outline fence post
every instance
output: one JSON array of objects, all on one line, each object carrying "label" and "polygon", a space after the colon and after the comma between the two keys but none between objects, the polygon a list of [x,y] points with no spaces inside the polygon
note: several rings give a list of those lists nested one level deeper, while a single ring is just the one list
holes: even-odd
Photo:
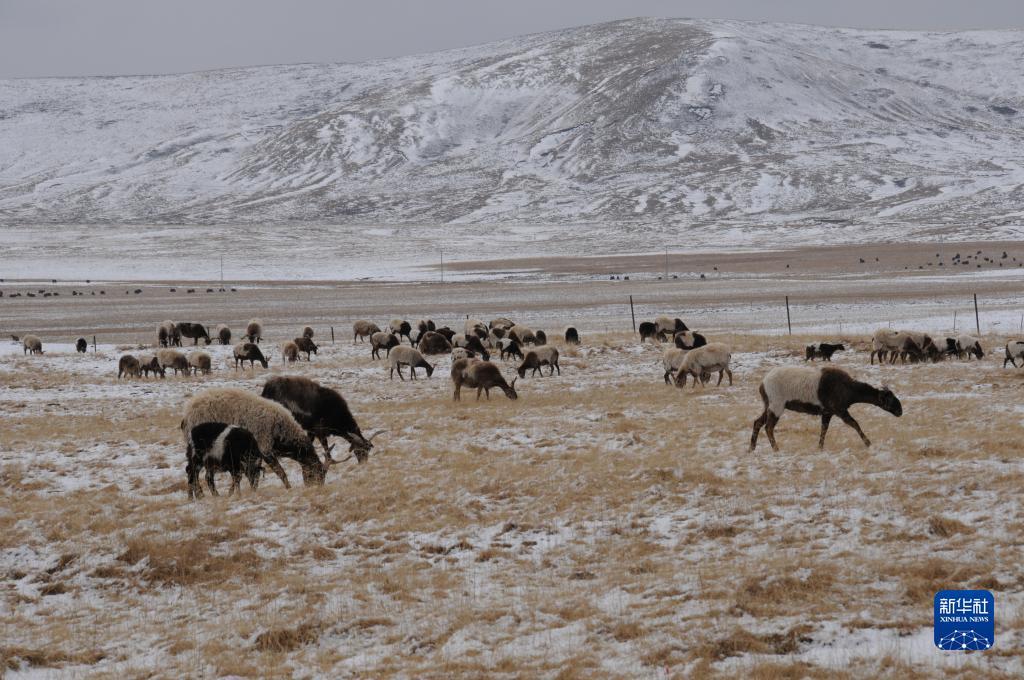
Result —
[{"label": "fence post", "polygon": [[634,335],[636,332],[636,327],[635,314],[633,301],[633,297],[631,294],[629,297],[631,313],[633,329]]},{"label": "fence post", "polygon": [[787,323],[789,335],[792,335],[791,319],[790,312],[789,299],[787,295],[785,298],[786,305],[787,319]]},{"label": "fence post", "polygon": [[954,333],[956,330],[957,316],[957,312],[955,309],[954,313],[953,324],[953,329]]},{"label": "fence post", "polygon": [[331,339],[332,345],[335,344],[335,336],[334,327],[332,326],[330,327],[331,333]]},{"label": "fence post", "polygon": [[96,337],[94,334],[93,339],[93,345],[94,353],[97,353],[97,348]]},{"label": "fence post", "polygon": [[974,300],[974,305],[976,320],[976,330],[978,335],[981,336],[980,329],[980,319],[978,311],[977,295],[976,292],[973,296]]}]

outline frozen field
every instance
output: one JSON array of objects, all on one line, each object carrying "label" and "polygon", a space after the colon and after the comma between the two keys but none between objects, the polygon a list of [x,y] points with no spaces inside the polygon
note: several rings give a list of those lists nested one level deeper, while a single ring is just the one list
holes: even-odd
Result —
[{"label": "frozen field", "polygon": [[[4,290],[65,289],[60,298],[3,298],[0,349],[0,657],[8,677],[297,677],[494,675],[548,677],[1015,677],[1024,672],[1024,571],[1018,558],[1024,521],[1019,504],[1022,373],[1001,366],[1006,327],[1019,324],[1018,278],[974,275],[898,279],[729,274],[703,290],[694,282],[557,281],[526,283],[247,285],[234,292],[188,295],[147,283],[139,296],[103,283],[106,296],[69,297],[66,286],[4,284]],[[385,429],[368,464],[332,468],[325,487],[284,489],[274,476],[237,497],[187,502],[180,414],[186,397],[215,384],[259,390],[267,376],[288,372],[313,377],[345,394],[364,431]],[[440,358],[432,379],[401,383],[347,334],[352,318],[429,317],[456,327],[466,315],[515,317],[557,335],[569,317],[584,333],[580,348],[563,348],[562,376],[520,379],[520,400],[452,403],[448,358]],[[872,384],[887,382],[904,403],[902,419],[862,405],[852,411],[874,443],[869,450],[842,424],[832,425],[824,452],[816,449],[818,420],[789,412],[776,430],[783,450],[747,452],[751,423],[761,410],[756,384],[771,366],[800,362],[803,343],[842,338],[851,346],[836,362]],[[155,324],[165,318],[228,322],[237,330],[249,316],[263,316],[272,368],[238,372],[226,366],[229,347],[211,346],[215,370],[210,377],[117,381],[117,357],[151,341]],[[662,383],[659,346],[637,344],[622,297],[637,296],[639,321],[668,310],[734,347],[735,385],[682,391]],[[920,366],[869,366],[864,342],[869,330],[890,320],[942,332],[970,311],[969,290],[982,290],[985,359]],[[931,596],[943,587],[986,587],[997,595],[996,649],[983,654],[943,655],[931,643]],[[312,362],[283,367],[276,344],[295,335],[309,322],[323,345]],[[817,301],[794,304],[797,335],[785,336],[778,296],[810,288]],[[7,333],[42,335],[47,354],[25,358]],[[75,355],[74,337],[96,334],[99,352]],[[297,465],[284,461],[291,480],[301,483]]]}]

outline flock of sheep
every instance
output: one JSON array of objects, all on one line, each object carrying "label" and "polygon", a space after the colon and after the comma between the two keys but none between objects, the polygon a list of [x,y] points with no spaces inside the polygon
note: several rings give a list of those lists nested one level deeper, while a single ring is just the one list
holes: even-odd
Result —
[{"label": "flock of sheep", "polygon": [[[289,487],[280,456],[298,461],[306,484],[323,484],[328,469],[339,461],[332,458],[328,437],[341,437],[349,443],[351,454],[360,463],[367,461],[375,435],[364,438],[342,395],[303,376],[270,377],[260,395],[236,388],[214,388],[203,391],[187,403],[181,426],[186,444],[189,498],[202,496],[198,477],[204,469],[210,493],[217,494],[213,476],[218,470],[231,473],[233,493],[244,476],[255,488],[266,464]],[[372,358],[388,361],[389,375],[405,381],[404,367],[415,381],[417,368],[432,376],[435,367],[426,357],[450,354],[454,401],[459,401],[463,386],[477,391],[477,399],[495,389],[516,400],[516,378],[508,382],[499,366],[489,361],[495,352],[503,360],[518,359],[518,378],[539,374],[546,365],[550,376],[560,372],[558,348],[548,344],[546,334],[503,317],[486,322],[467,318],[460,333],[425,318],[414,325],[403,319],[392,319],[385,330],[365,319],[353,323],[353,343],[368,342]],[[774,450],[778,450],[773,430],[785,410],[821,416],[820,448],[834,415],[856,431],[866,445],[871,443],[848,411],[853,404],[868,403],[900,417],[903,405],[890,390],[858,381],[844,370],[829,366],[787,366],[770,369],[758,387],[765,409],[754,422],[750,445],[752,451],[763,428]],[[733,384],[730,347],[689,329],[681,319],[662,316],[639,325],[640,341],[672,342],[662,353],[663,382],[682,388],[692,376],[694,390],[718,373],[718,386],[726,375]],[[157,327],[155,352],[139,356],[125,354],[119,359],[118,377],[165,376],[168,369],[182,375],[209,374],[213,365],[209,354],[198,347],[200,339],[208,345],[214,340],[203,324],[164,322]],[[937,340],[929,334],[912,331],[880,329],[872,336],[870,361],[883,363],[937,361],[949,357],[981,359],[985,354],[978,338],[962,335]],[[236,370],[246,362],[269,367],[268,356],[262,352],[263,323],[253,318],[232,351]],[[280,343],[281,358],[286,364],[317,353],[313,328],[306,326],[299,337]],[[805,348],[805,361],[830,361],[835,352],[847,349],[840,343],[814,343]],[[1024,341],[1008,342],[1003,366],[1024,359]],[[36,335],[21,338],[25,354],[43,354],[42,343]],[[220,324],[213,335],[223,346],[231,343],[232,331]],[[567,346],[581,343],[578,329],[568,326],[562,335]],[[178,350],[185,338],[197,349],[187,355]],[[84,337],[75,344],[80,353],[88,350]],[[314,449],[316,440],[323,446],[323,460]]]}]

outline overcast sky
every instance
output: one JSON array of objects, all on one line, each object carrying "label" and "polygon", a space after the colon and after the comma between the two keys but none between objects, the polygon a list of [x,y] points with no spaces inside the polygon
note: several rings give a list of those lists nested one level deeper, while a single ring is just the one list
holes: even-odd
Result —
[{"label": "overcast sky", "polygon": [[0,78],[50,76],[170,73],[235,66],[284,63],[357,61],[465,46],[523,34],[635,16],[734,18],[857,27],[950,30],[973,28],[1024,28],[1024,0],[749,0],[700,0],[671,2],[663,0],[405,0],[43,0],[0,0]]}]

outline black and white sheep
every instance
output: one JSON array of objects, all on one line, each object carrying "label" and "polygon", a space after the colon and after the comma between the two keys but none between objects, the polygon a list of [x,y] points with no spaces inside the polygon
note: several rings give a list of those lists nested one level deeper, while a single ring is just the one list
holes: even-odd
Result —
[{"label": "black and white sheep", "polygon": [[1005,368],[1006,364],[1011,363],[1016,369],[1017,365],[1016,360],[1021,359],[1024,363],[1024,341],[1011,341],[1006,344],[1005,349],[1003,368]]},{"label": "black and white sheep", "polygon": [[211,344],[211,339],[204,325],[198,323],[182,322],[178,322],[176,327],[179,338],[181,337],[193,339],[194,345],[198,345],[199,339],[203,339],[206,345]]},{"label": "black and white sheep", "polygon": [[946,338],[946,347],[944,353],[954,355],[960,359],[974,357],[980,360],[985,356],[979,339],[975,337],[961,334],[954,337],[950,337]]},{"label": "black and white sheep", "polygon": [[666,342],[669,336],[679,332],[689,330],[686,324],[680,318],[673,318],[666,315],[662,315],[655,318],[656,333],[659,340]]},{"label": "black and white sheep", "polygon": [[557,369],[559,376],[561,373],[558,361],[559,357],[558,349],[553,346],[545,345],[536,348],[527,352],[521,365],[518,367],[517,372],[520,378],[525,378],[526,371],[532,369],[532,375],[536,375],[539,371],[542,376],[541,366],[545,365],[549,365],[549,376],[553,375]]},{"label": "black and white sheep", "polygon": [[898,417],[902,415],[902,406],[898,398],[886,386],[880,389],[856,380],[847,372],[835,367],[780,366],[769,371],[758,388],[764,405],[764,412],[754,421],[750,447],[751,452],[755,449],[759,432],[764,428],[773,450],[779,451],[774,435],[775,426],[785,409],[821,416],[821,430],[818,447],[822,449],[831,418],[835,415],[857,432],[866,446],[870,446],[870,441],[848,411],[851,406],[859,403],[872,404]]},{"label": "black and white sheep", "polygon": [[453,401],[461,401],[461,387],[477,388],[477,402],[482,392],[486,394],[488,401],[490,388],[499,388],[511,400],[519,399],[515,387],[516,377],[510,384],[506,381],[499,368],[492,363],[473,358],[459,360],[453,363],[450,374],[454,385]]},{"label": "black and white sheep", "polygon": [[845,351],[845,346],[841,343],[825,343],[814,343],[810,344],[805,347],[805,361],[819,359],[830,362],[834,353],[838,351]]},{"label": "black and white sheep", "polygon": [[263,458],[255,437],[245,428],[220,422],[206,422],[195,426],[188,432],[186,447],[186,470],[188,481],[188,499],[203,497],[203,493],[199,484],[199,472],[206,468],[206,482],[212,495],[219,495],[214,481],[216,471],[228,472],[232,479],[229,496],[239,489],[242,477],[246,477],[252,489],[256,489],[263,471],[262,462]]},{"label": "black and white sheep", "polygon": [[396,369],[401,380],[405,380],[401,370],[402,365],[409,366],[412,380],[416,380],[415,368],[425,368],[428,378],[433,374],[434,367],[425,360],[419,351],[411,347],[401,346],[392,349],[388,356],[390,371],[390,377],[392,380]]},{"label": "black and white sheep", "polygon": [[236,371],[240,365],[244,368],[245,361],[249,361],[252,369],[256,361],[260,362],[263,368],[268,368],[268,361],[256,344],[252,342],[242,342],[234,346],[233,351],[233,355]]},{"label": "black and white sheep", "polygon": [[147,378],[151,372],[155,375],[159,375],[162,379],[166,377],[166,373],[164,369],[160,364],[158,357],[155,355],[144,355],[139,357],[139,362],[141,370]]},{"label": "black and white sheep", "polygon": [[708,344],[706,337],[700,333],[688,330],[686,331],[681,331],[675,334],[673,339],[675,347],[680,349],[689,350],[704,346]]},{"label": "black and white sheep", "polygon": [[400,345],[400,341],[396,335],[390,332],[381,331],[375,333],[370,336],[371,348],[371,358],[376,359],[381,358],[379,352],[383,349],[388,356],[390,353],[391,349]]},{"label": "black and white sheep", "polygon": [[477,335],[469,334],[471,335],[460,336],[456,337],[453,344],[458,347],[462,347],[468,349],[481,356],[485,361],[490,359],[490,354],[484,346],[482,341]]},{"label": "black and white sheep", "polygon": [[168,347],[181,346],[181,336],[176,324],[170,320],[165,320],[158,326],[157,333],[157,347]]},{"label": "black and white sheep", "polygon": [[194,375],[202,374],[209,375],[212,369],[212,361],[211,357],[207,352],[201,351],[194,351],[188,355],[188,362]]},{"label": "black and white sheep", "polygon": [[733,385],[733,375],[730,367],[731,357],[731,350],[729,346],[722,343],[709,343],[705,345],[686,352],[676,373],[675,382],[676,386],[681,388],[685,386],[688,374],[694,377],[694,389],[696,389],[698,380],[703,386],[707,383],[712,372],[718,372],[718,381],[715,385],[721,385],[723,375],[727,375],[729,379],[729,386]]},{"label": "black and white sheep", "polygon": [[514,339],[520,346],[531,345],[535,345],[537,341],[536,335],[534,331],[528,327],[520,325],[516,325],[509,329],[507,337]]},{"label": "black and white sheep", "polygon": [[506,360],[511,357],[517,358],[521,360],[525,358],[520,345],[515,339],[507,337],[500,340],[498,344],[501,359]]},{"label": "black and white sheep", "polygon": [[173,369],[176,376],[180,374],[187,377],[191,374],[191,368],[187,358],[182,352],[170,348],[158,349],[157,356],[160,365],[164,370]]},{"label": "black and white sheep", "polygon": [[396,318],[390,321],[389,325],[390,331],[400,338],[404,337],[409,340],[410,346],[414,344],[411,337],[412,327],[408,321],[402,319]]},{"label": "black and white sheep", "polygon": [[251,343],[259,344],[262,340],[263,334],[263,325],[261,319],[251,319],[246,326],[246,332],[244,337]]}]

